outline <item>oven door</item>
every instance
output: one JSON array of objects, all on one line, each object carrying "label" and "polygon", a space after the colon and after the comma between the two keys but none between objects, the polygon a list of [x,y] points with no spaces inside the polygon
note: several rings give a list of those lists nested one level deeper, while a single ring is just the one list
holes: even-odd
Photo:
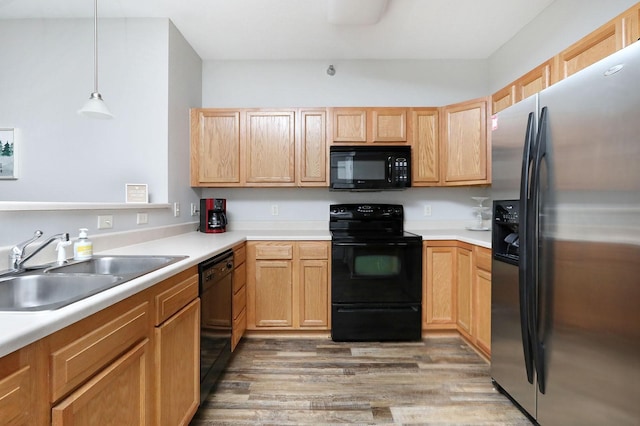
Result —
[{"label": "oven door", "polygon": [[421,303],[422,261],[422,246],[420,240],[406,239],[400,239],[396,241],[374,240],[365,240],[345,241],[333,239],[332,244],[332,303]]}]

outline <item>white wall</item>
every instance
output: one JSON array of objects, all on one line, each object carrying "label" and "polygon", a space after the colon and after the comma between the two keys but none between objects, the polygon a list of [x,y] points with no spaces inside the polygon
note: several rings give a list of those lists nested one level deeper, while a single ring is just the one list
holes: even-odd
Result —
[{"label": "white wall", "polygon": [[190,218],[190,203],[199,203],[200,191],[190,188],[190,123],[189,108],[201,106],[202,88],[202,61],[175,26],[169,21],[169,61],[168,106],[169,110],[168,121],[168,173],[169,201],[178,202],[182,205],[182,215],[185,219]]},{"label": "white wall", "polygon": [[[310,107],[325,106],[440,106],[486,95],[488,91],[488,68],[485,60],[436,60],[428,61],[406,60],[380,61],[373,60],[333,61],[203,61],[203,107],[285,107],[306,106]],[[330,63],[334,65],[337,73],[332,77],[325,72]]]},{"label": "white wall", "polygon": [[[0,53],[6,60],[0,68],[0,127],[17,127],[20,131],[22,147],[22,170],[17,181],[0,181],[0,201],[124,202],[124,183],[148,183],[151,203],[181,202],[181,216],[175,218],[171,209],[140,210],[149,214],[149,224],[136,225],[136,210],[90,211],[0,211],[0,248],[26,239],[38,228],[47,235],[67,231],[75,236],[79,227],[88,227],[91,235],[143,229],[194,221],[188,213],[190,203],[198,200],[199,194],[189,187],[189,139],[188,108],[201,105],[201,59],[168,19],[108,19],[99,21],[99,89],[116,119],[108,121],[87,119],[76,114],[93,89],[93,20],[2,20],[0,26]],[[114,228],[103,232],[96,229],[98,213],[114,215]]]},{"label": "white wall", "polygon": [[167,20],[157,19],[123,20],[101,20],[99,30],[99,89],[116,120],[91,120],[76,114],[93,90],[93,20],[82,19],[68,20],[4,20],[0,26],[0,91],[2,98],[0,105],[0,126],[18,128],[20,137],[17,141],[21,166],[18,180],[2,182],[0,200],[5,201],[57,201],[124,202],[124,183],[148,183],[152,202],[167,202],[167,75],[168,71],[167,40]]},{"label": "white wall", "polygon": [[557,54],[635,4],[637,0],[555,0],[532,21],[489,58],[490,94],[495,92]]},{"label": "white wall", "polygon": [[[477,187],[463,187],[459,188],[412,188],[402,191],[368,192],[332,192],[325,188],[292,189],[286,188],[249,188],[237,189],[227,188],[203,189],[203,198],[226,198],[229,221],[232,228],[269,229],[273,227],[295,228],[311,224],[315,229],[328,229],[329,205],[340,203],[382,203],[403,204],[406,221],[415,223],[421,227],[439,227],[465,223],[474,221],[472,209],[476,204],[470,197],[475,196],[485,196],[488,192],[487,188]],[[424,216],[424,205],[431,205],[432,216]],[[278,205],[278,215],[273,217],[271,206]],[[491,205],[485,201],[486,206]]]}]

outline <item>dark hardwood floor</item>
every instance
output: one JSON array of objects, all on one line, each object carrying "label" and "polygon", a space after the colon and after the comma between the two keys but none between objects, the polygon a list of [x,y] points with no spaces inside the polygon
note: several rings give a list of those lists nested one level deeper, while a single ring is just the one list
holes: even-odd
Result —
[{"label": "dark hardwood floor", "polygon": [[192,426],[229,424],[264,425],[336,424],[341,423],[357,424],[500,425],[531,425],[529,421],[508,399],[493,388],[489,375],[489,364],[484,360],[459,337],[434,337],[418,342],[388,343],[336,343],[327,338],[306,339],[288,338],[244,338],[216,389],[202,405],[191,422]]}]

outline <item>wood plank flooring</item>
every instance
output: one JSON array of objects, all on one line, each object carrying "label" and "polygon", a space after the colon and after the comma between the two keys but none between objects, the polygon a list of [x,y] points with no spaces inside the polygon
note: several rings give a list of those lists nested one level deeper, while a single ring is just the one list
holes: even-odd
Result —
[{"label": "wood plank flooring", "polygon": [[489,365],[459,337],[434,337],[418,342],[386,343],[336,343],[327,338],[298,339],[292,338],[244,338],[216,389],[202,405],[191,422],[191,426],[236,424],[256,425],[347,424],[508,425],[531,425],[530,421],[504,396],[493,388],[489,375]]}]

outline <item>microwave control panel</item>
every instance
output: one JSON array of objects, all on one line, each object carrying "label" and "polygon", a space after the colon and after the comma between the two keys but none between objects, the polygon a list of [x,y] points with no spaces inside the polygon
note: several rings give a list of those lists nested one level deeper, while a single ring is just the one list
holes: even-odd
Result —
[{"label": "microwave control panel", "polygon": [[394,182],[408,182],[410,178],[409,177],[409,172],[408,159],[401,157],[396,157],[394,163],[394,172],[392,176]]}]

